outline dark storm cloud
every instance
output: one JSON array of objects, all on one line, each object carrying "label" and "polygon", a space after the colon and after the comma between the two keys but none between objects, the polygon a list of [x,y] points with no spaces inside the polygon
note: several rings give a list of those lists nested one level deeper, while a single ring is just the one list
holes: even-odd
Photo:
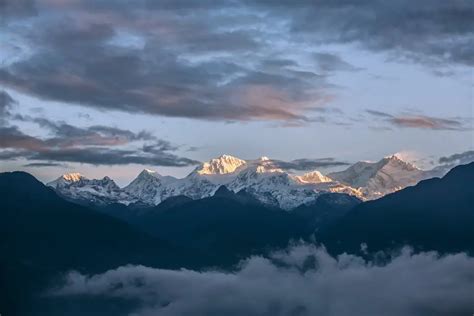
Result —
[{"label": "dark storm cloud", "polygon": [[49,138],[46,143],[50,146],[62,147],[83,146],[100,146],[107,145],[114,146],[127,144],[136,141],[157,141],[156,137],[149,132],[145,131],[141,131],[137,133],[127,130],[114,127],[97,125],[86,127],[79,127],[68,124],[64,122],[56,122],[44,118],[21,115],[17,114],[12,116],[12,119],[25,122],[33,122],[50,131],[55,137]]},{"label": "dark storm cloud", "polygon": [[317,169],[326,168],[349,165],[349,163],[341,161],[338,161],[333,158],[308,159],[307,159],[298,159],[290,161],[272,160],[271,159],[271,163],[277,168],[289,170],[305,171]]},{"label": "dark storm cloud", "polygon": [[413,128],[433,130],[457,130],[461,131],[470,130],[471,128],[465,124],[465,120],[461,119],[453,118],[445,118],[435,117],[418,114],[410,114],[394,115],[384,112],[373,110],[366,110],[367,113],[374,117],[378,118],[387,123],[395,127],[404,128]]},{"label": "dark storm cloud", "polygon": [[50,291],[50,295],[67,297],[74,296],[104,297],[140,302],[132,314],[139,316],[161,315],[166,316],[189,315],[272,315],[292,316],[327,315],[338,316],[355,315],[376,316],[380,315],[393,316],[469,315],[474,308],[473,294],[474,290],[474,259],[462,253],[444,256],[429,252],[414,254],[406,250],[385,263],[368,262],[360,257],[344,254],[333,258],[323,249],[300,245],[285,251],[274,253],[270,258],[252,257],[245,261],[233,272],[217,271],[167,270],[128,265],[96,275],[89,276],[74,272],[67,274],[63,287]]},{"label": "dark storm cloud", "polygon": [[[55,136],[47,138],[41,138],[24,134],[16,126],[0,127],[0,152],[0,160],[12,160],[22,158],[36,163],[45,164],[68,162],[86,163],[96,165],[114,165],[141,164],[161,166],[185,166],[199,164],[197,161],[172,154],[177,147],[164,140],[157,139],[146,132],[135,133],[120,129],[102,126],[93,126],[89,128],[80,128],[64,124],[55,124],[45,120],[52,126],[51,130],[55,130]],[[150,141],[151,143],[142,148],[132,149],[114,147],[124,145],[132,146],[137,141]]]}]

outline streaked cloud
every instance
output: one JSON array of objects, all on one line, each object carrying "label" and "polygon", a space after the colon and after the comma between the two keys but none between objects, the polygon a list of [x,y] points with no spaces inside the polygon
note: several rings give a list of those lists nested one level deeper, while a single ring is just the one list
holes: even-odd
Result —
[{"label": "streaked cloud", "polygon": [[463,127],[461,122],[453,119],[446,119],[427,116],[419,115],[417,116],[407,116],[395,117],[390,120],[393,124],[400,127],[417,128],[424,129],[443,130],[459,130]]},{"label": "streaked cloud", "polygon": [[298,159],[290,161],[273,160],[269,161],[277,168],[285,169],[286,170],[307,171],[311,170],[328,168],[342,166],[346,166],[351,164],[343,161],[336,160],[335,158],[327,158],[311,159],[301,158],[303,159]]},{"label": "streaked cloud", "polygon": [[[45,126],[54,134],[50,137],[38,137],[25,134],[16,126],[0,127],[0,160],[26,159],[31,162],[26,166],[51,166],[65,162],[90,164],[95,165],[119,165],[136,164],[160,166],[188,166],[200,163],[195,160],[179,156],[173,153],[180,148],[145,131],[135,133],[131,131],[105,126],[92,126],[85,128],[76,127],[65,123],[55,123],[45,119],[31,119],[41,126]],[[140,146],[139,144],[145,142]]]},{"label": "streaked cloud", "polygon": [[374,117],[378,118],[392,126],[402,128],[413,128],[433,130],[458,130],[460,131],[473,129],[466,124],[466,120],[458,118],[447,118],[435,117],[419,114],[405,114],[395,115],[380,111],[374,110],[366,110],[367,113]]}]

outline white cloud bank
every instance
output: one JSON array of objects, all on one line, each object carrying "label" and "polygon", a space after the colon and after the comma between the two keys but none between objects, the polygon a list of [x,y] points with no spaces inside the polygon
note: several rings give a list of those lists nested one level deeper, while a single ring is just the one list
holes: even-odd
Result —
[{"label": "white cloud bank", "polygon": [[188,270],[168,270],[149,268],[142,266],[124,266],[95,276],[87,276],[74,272],[68,274],[62,287],[53,291],[54,295],[68,296],[83,295],[114,297],[140,300],[140,305],[133,315],[145,316],[158,315],[166,316],[187,315],[246,315],[279,315],[376,316],[471,315],[474,311],[474,258],[461,254],[441,256],[433,252],[414,254],[406,249],[383,264],[376,264],[355,256],[341,255],[336,258],[330,256],[324,249],[306,245],[296,245],[285,251],[274,253],[271,260],[260,257],[252,257],[242,263],[238,270],[233,272],[212,271],[200,272]]}]

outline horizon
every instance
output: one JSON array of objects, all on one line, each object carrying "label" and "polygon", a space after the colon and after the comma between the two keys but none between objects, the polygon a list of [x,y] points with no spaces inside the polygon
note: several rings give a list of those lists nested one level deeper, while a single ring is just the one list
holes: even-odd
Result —
[{"label": "horizon", "polygon": [[[181,177],[177,177],[170,174],[161,173],[159,168],[152,169],[148,168],[138,169],[135,175],[129,178],[118,180],[108,174],[90,176],[90,175],[79,170],[73,170],[57,175],[52,178],[42,178],[30,172],[36,178],[45,184],[57,180],[66,175],[76,174],[84,177],[88,179],[101,179],[108,177],[114,181],[119,187],[123,188],[129,184],[139,176],[142,172],[146,171],[152,173],[157,173],[162,176],[170,176],[179,179],[183,179],[189,176],[204,165],[212,160],[221,158],[226,156],[243,160],[248,163],[258,162],[264,158],[277,164],[277,167],[282,169],[283,172],[294,175],[302,175],[316,171],[325,176],[332,172],[336,172],[346,170],[356,163],[361,162],[376,163],[384,159],[395,157],[409,164],[422,171],[430,171],[439,168],[448,171],[456,166],[474,162],[474,151],[470,151],[458,154],[454,154],[448,157],[441,157],[437,163],[432,163],[424,168],[416,164],[416,161],[410,161],[400,153],[396,153],[372,160],[363,160],[352,162],[335,162],[334,166],[331,161],[324,161],[331,158],[322,158],[324,162],[321,166],[312,168],[286,167],[279,167],[277,163],[289,164],[300,161],[298,159],[291,161],[284,161],[271,158],[267,156],[261,156],[251,159],[246,159],[229,154],[222,154],[216,157],[213,157],[206,161],[204,161],[192,168],[190,172]],[[322,159],[309,160],[310,165],[318,164]],[[23,170],[16,170],[3,170],[0,172],[25,171]],[[235,172],[239,172],[237,169]]]}]

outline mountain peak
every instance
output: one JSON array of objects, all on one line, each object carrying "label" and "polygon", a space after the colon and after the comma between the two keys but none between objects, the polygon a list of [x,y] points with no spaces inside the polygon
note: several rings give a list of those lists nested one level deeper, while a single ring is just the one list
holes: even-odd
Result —
[{"label": "mountain peak", "polygon": [[86,178],[79,173],[75,172],[71,173],[67,173],[62,175],[61,178],[69,182],[77,182],[81,180]]},{"label": "mountain peak", "polygon": [[297,177],[297,179],[303,183],[315,183],[330,182],[334,181],[332,179],[326,176],[325,176],[320,172],[316,170],[315,171],[309,172]]},{"label": "mountain peak", "polygon": [[246,161],[230,155],[222,155],[217,158],[211,159],[210,161],[203,163],[201,167],[196,170],[197,173],[201,175],[205,175],[226,174],[231,173],[235,171],[240,167],[246,164]]},{"label": "mountain peak", "polygon": [[394,154],[390,156],[387,156],[380,161],[381,162],[385,162],[385,166],[387,164],[395,164],[403,167],[407,169],[416,170],[421,170],[413,164],[404,160],[397,154]]},{"label": "mountain peak", "polygon": [[328,176],[333,179],[342,183],[347,184],[353,187],[362,189],[365,197],[371,199],[380,197],[386,194],[394,192],[402,188],[415,184],[425,177],[424,172],[413,165],[404,161],[397,155],[392,155],[382,159],[377,162],[358,162],[343,171],[330,173]]},{"label": "mountain peak", "polygon": [[143,169],[139,174],[137,177],[148,177],[150,176],[158,178],[160,177],[160,174],[156,171],[149,169]]}]

